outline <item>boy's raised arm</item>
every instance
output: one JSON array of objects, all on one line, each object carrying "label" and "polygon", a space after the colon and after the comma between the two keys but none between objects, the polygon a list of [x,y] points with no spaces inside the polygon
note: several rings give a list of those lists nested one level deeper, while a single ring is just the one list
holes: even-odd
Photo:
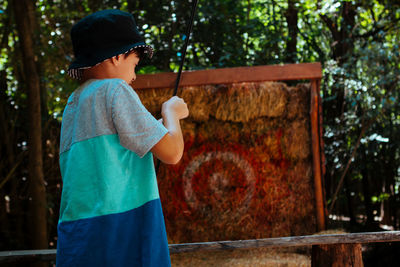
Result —
[{"label": "boy's raised arm", "polygon": [[187,106],[183,99],[175,96],[163,103],[161,112],[162,116],[164,125],[167,128],[168,132],[151,150],[152,152],[158,159],[167,164],[174,164],[178,163],[181,158],[183,154],[184,147],[184,143],[181,129],[180,124],[180,120],[188,117],[189,113]]}]

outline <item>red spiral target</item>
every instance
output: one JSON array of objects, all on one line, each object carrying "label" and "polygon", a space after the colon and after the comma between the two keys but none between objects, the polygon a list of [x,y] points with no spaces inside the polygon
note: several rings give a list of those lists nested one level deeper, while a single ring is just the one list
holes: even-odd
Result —
[{"label": "red spiral target", "polygon": [[248,210],[255,190],[256,176],[252,166],[246,159],[236,152],[232,151],[206,151],[193,158],[187,165],[182,174],[184,194],[186,202],[191,209],[207,217],[212,216],[219,216],[221,212],[235,211],[235,216],[242,215]]}]

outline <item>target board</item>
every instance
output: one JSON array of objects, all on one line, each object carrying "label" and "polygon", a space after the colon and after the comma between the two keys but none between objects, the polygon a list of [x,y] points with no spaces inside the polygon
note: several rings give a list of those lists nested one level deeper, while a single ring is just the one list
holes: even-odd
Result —
[{"label": "target board", "polygon": [[[283,143],[284,139],[284,129],[272,129],[268,134],[255,136],[239,135],[237,139],[242,140],[237,143],[224,142],[218,138],[211,139],[195,137],[187,137],[184,156],[179,164],[168,166],[162,166],[159,176],[159,185],[168,234],[172,242],[192,242],[217,240],[257,238],[287,235],[294,231],[299,233],[308,232],[314,227],[311,178],[311,167],[306,161],[293,160],[286,158]],[[298,203],[303,204],[299,209]]]},{"label": "target board", "polygon": [[[185,150],[181,161],[175,165],[161,165],[157,177],[169,241],[173,243],[194,242],[203,242],[217,240],[232,240],[309,234],[315,232],[315,206],[312,175],[312,168],[310,122],[308,114],[309,87],[305,86],[290,88],[281,83],[255,83],[221,86],[192,87],[183,89],[181,93],[191,110],[191,116],[181,122],[185,143]],[[141,97],[151,108],[153,103],[168,100],[167,92],[145,91]]]}]

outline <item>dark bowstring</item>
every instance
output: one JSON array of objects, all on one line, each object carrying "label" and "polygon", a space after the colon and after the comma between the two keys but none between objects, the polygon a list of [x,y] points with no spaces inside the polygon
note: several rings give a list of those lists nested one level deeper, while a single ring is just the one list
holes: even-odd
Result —
[{"label": "dark bowstring", "polygon": [[[187,48],[192,30],[193,26],[194,17],[196,10],[198,2],[198,0],[194,0],[192,8],[190,21],[187,29],[187,33],[185,36],[185,43],[181,53],[182,57],[179,68],[175,85],[174,89],[173,96],[177,96],[178,89],[180,82],[182,72],[185,59],[187,50]],[[161,160],[157,160],[156,169],[156,174],[158,174]]]}]

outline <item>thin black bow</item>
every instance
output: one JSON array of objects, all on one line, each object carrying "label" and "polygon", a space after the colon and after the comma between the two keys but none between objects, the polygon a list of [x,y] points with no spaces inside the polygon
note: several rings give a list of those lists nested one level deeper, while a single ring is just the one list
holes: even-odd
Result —
[{"label": "thin black bow", "polygon": [[182,71],[186,54],[187,50],[187,47],[189,42],[190,36],[193,26],[194,17],[197,6],[198,0],[194,0],[192,9],[191,14],[190,22],[187,29],[187,33],[186,35],[184,47],[182,49],[182,54],[181,52],[182,58],[180,64],[176,81],[174,91],[173,96],[176,96],[180,81]]}]

